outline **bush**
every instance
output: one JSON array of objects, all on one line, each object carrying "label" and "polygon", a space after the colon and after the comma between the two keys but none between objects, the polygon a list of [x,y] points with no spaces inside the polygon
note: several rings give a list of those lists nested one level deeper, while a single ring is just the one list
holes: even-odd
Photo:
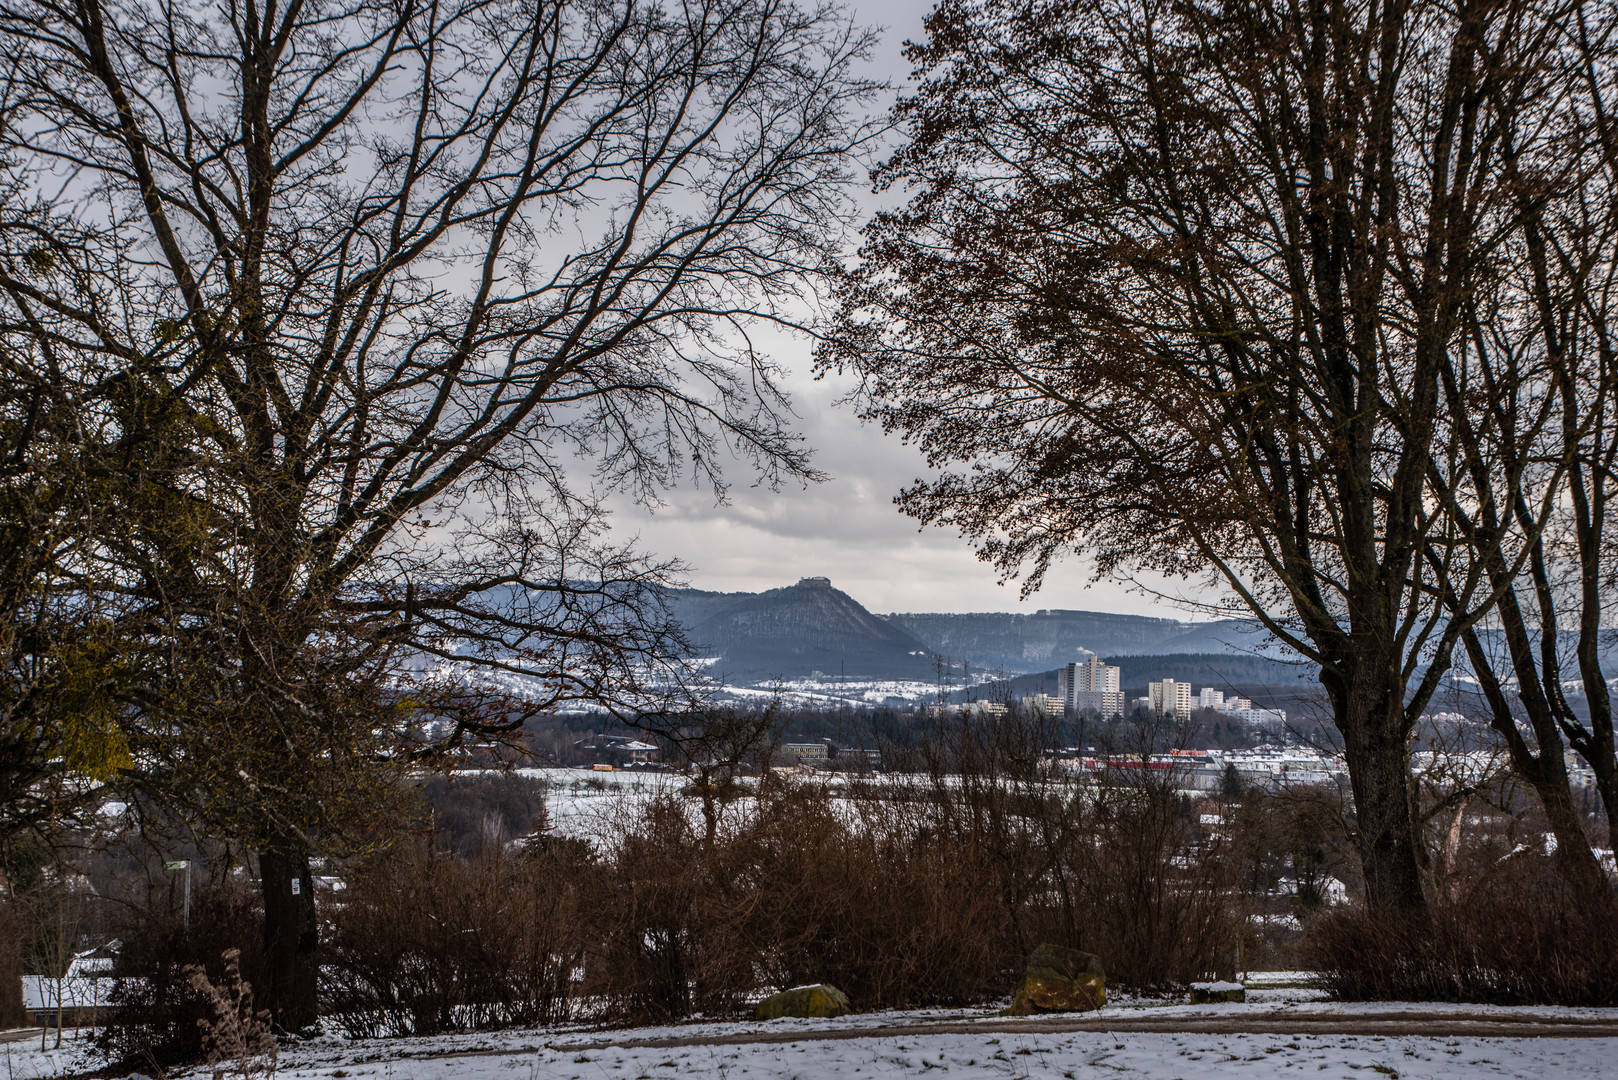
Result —
[{"label": "bush", "polygon": [[[1235,907],[1230,855],[1225,842],[1199,838],[1176,770],[1146,766],[1152,754],[1169,746],[1166,729],[1147,728],[1129,733],[1104,755],[1117,764],[1089,783],[1045,756],[1056,721],[1014,714],[1007,720],[960,718],[935,733],[928,743],[922,810],[953,843],[977,855],[1011,934],[1016,965],[1039,944],[1047,942],[1099,954],[1110,983],[1145,992],[1174,991],[1192,981],[1230,971],[1241,926]],[[906,778],[897,778],[885,801],[903,807]]]},{"label": "bush", "polygon": [[822,788],[772,786],[752,806],[735,814],[710,846],[676,799],[651,802],[623,837],[599,904],[598,947],[587,962],[584,992],[599,1002],[607,1017],[634,1023],[738,1012],[769,990],[812,982],[831,981],[863,1009],[978,1000],[1002,991],[1013,976],[1009,941],[988,874],[975,854],[911,821],[891,819],[878,829],[867,805],[845,814]]},{"label": "bush", "polygon": [[592,891],[593,865],[572,846],[509,857],[497,852],[462,860],[417,843],[374,858],[360,868],[327,917],[327,951],[323,961],[322,1011],[350,1036],[414,1035],[556,1022],[568,1018],[573,977],[583,955],[580,899]]},{"label": "bush", "polygon": [[769,990],[806,983],[831,981],[863,1009],[972,1002],[1010,993],[1032,948],[1045,941],[1099,952],[1113,984],[1151,991],[1175,988],[1231,965],[1240,925],[1220,849],[1198,840],[1172,774],[1144,770],[1087,788],[1053,765],[1039,750],[1039,732],[1017,736],[1014,725],[974,728],[961,725],[931,773],[856,783],[837,795],[818,785],[765,779],[756,798],[730,806],[713,837],[678,799],[655,800],[621,828],[604,879],[611,891],[593,906],[603,919],[586,971],[586,992],[615,1020],[643,1022],[736,1012]]},{"label": "bush", "polygon": [[278,1052],[268,1010],[255,1010],[252,986],[240,975],[237,950],[228,950],[223,954],[225,981],[216,986],[201,967],[187,968],[188,981],[193,989],[207,1001],[213,1015],[199,1022],[208,1065],[212,1069],[215,1080],[221,1080],[228,1073],[245,1080],[268,1080],[274,1076]]},{"label": "bush", "polygon": [[653,799],[629,813],[600,857],[578,842],[551,840],[520,855],[494,853],[463,860],[423,843],[383,854],[358,867],[327,916],[321,1011],[350,1036],[413,1035],[559,1022],[586,1008],[597,1019],[652,1021],[741,1011],[768,989],[810,981],[833,980],[865,1007],[979,1000],[1007,989],[1021,967],[981,854],[901,817],[857,822],[820,788],[771,786],[760,799],[739,804],[711,845],[685,799]]},{"label": "bush", "polygon": [[879,801],[859,801],[845,811],[822,789],[796,789],[766,800],[736,847],[762,887],[753,905],[748,945],[758,957],[763,990],[830,981],[866,1009],[969,1002],[1003,992],[1022,967],[994,889],[991,869],[981,852]]},{"label": "bush", "polygon": [[1544,872],[1520,866],[1507,879],[1489,878],[1460,898],[1435,902],[1426,921],[1352,908],[1324,913],[1313,926],[1306,952],[1333,996],[1346,1000],[1432,1000],[1502,1004],[1544,1004],[1605,1007],[1618,1005],[1618,942],[1611,929],[1618,924],[1618,902],[1610,892],[1581,897]]},{"label": "bush", "polygon": [[664,1022],[699,1014],[736,1015],[773,990],[806,983],[833,982],[861,1009],[978,1002],[1010,993],[1031,950],[1045,942],[1097,952],[1114,986],[1163,991],[1217,973],[1231,960],[1239,925],[1220,847],[1199,837],[1171,772],[1120,769],[1105,783],[1081,783],[1043,753],[1049,733],[1032,724],[962,722],[936,735],[928,772],[854,781],[835,793],[821,784],[764,774],[747,798],[699,801],[683,794],[624,803],[593,851],[580,841],[545,841],[517,854],[499,845],[442,847],[428,839],[378,855],[352,871],[347,889],[325,911],[321,1012],[352,1037],[419,1035],[551,1023],[582,1016],[623,1022]]},{"label": "bush", "polygon": [[1030,919],[1042,939],[1095,953],[1105,962],[1109,983],[1148,993],[1176,993],[1197,979],[1234,977],[1235,951],[1243,925],[1235,909],[1228,851],[1216,844],[1197,844],[1188,807],[1172,774],[1143,772],[1127,781],[1069,797],[1072,805],[1062,808],[1065,833],[1051,877],[1059,882],[1061,903],[1031,904]]},{"label": "bush", "polygon": [[174,1064],[198,1060],[204,1053],[204,1027],[198,1022],[214,1020],[212,999],[192,985],[191,970],[199,969],[218,985],[230,980],[228,953],[235,952],[241,976],[253,986],[267,986],[268,969],[264,959],[262,914],[249,882],[231,880],[204,884],[193,892],[188,929],[181,911],[165,904],[134,912],[120,932],[124,943],[115,962],[110,1021],[98,1038],[98,1048],[117,1066],[158,1073]]}]

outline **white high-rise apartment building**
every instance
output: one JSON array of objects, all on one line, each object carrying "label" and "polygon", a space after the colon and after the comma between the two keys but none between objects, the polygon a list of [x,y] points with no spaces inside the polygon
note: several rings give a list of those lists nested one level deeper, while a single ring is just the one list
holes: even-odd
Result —
[{"label": "white high-rise apartment building", "polygon": [[1104,664],[1098,656],[1093,656],[1086,663],[1071,663],[1058,670],[1058,698],[1062,701],[1064,710],[1068,714],[1085,711],[1094,711],[1105,717],[1124,713],[1124,700],[1120,689],[1121,667]]},{"label": "white high-rise apartment building", "polygon": [[1189,719],[1191,711],[1192,684],[1169,679],[1148,683],[1148,698],[1151,710],[1161,715],[1172,715],[1181,720]]},{"label": "white high-rise apartment building", "polygon": [[1204,688],[1193,699],[1197,708],[1218,709],[1225,703],[1224,692],[1211,688]]}]

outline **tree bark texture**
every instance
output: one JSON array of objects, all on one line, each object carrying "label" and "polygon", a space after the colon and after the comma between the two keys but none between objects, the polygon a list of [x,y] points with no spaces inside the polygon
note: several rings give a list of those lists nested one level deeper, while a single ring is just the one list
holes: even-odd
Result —
[{"label": "tree bark texture", "polygon": [[319,937],[312,874],[307,850],[293,840],[269,844],[259,855],[261,889],[264,908],[264,942],[267,962],[271,972],[270,983],[262,1000],[277,1027],[286,1032],[302,1032],[312,1027],[318,1020],[317,982]]},{"label": "tree bark texture", "polygon": [[1351,683],[1324,676],[1341,732],[1354,801],[1354,838],[1361,861],[1368,903],[1383,910],[1422,911],[1425,905],[1416,817],[1413,806],[1407,724],[1404,707],[1404,680],[1395,669],[1380,680],[1362,669]]}]

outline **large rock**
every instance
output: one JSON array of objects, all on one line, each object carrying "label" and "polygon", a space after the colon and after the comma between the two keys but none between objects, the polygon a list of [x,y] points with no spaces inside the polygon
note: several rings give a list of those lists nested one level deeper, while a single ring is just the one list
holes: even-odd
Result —
[{"label": "large rock", "polygon": [[837,988],[828,984],[819,984],[790,989],[766,997],[757,1005],[757,1016],[761,1021],[783,1017],[837,1017],[848,1013],[851,1009],[848,997]]},{"label": "large rock", "polygon": [[1009,1012],[1014,1016],[1050,1012],[1088,1011],[1099,1008],[1106,1003],[1105,971],[1099,958],[1092,953],[1046,944],[1037,947],[1029,957],[1023,979],[1016,992]]},{"label": "large rock", "polygon": [[1241,983],[1227,981],[1191,983],[1191,1004],[1207,1004],[1229,1002],[1245,1002],[1245,987]]}]

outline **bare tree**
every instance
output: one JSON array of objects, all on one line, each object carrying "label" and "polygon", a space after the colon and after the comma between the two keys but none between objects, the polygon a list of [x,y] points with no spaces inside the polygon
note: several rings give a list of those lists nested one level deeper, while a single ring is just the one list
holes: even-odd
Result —
[{"label": "bare tree", "polygon": [[[1505,182],[1516,204],[1519,225],[1501,250],[1502,288],[1473,302],[1455,369],[1446,372],[1443,390],[1456,452],[1470,480],[1466,494],[1443,503],[1497,594],[1487,625],[1467,630],[1463,640],[1492,723],[1507,745],[1513,767],[1535,790],[1558,841],[1557,857],[1590,887],[1607,886],[1589,846],[1569,783],[1564,750],[1569,745],[1589,763],[1607,813],[1609,833],[1618,825],[1618,772],[1607,665],[1614,541],[1609,521],[1618,455],[1618,361],[1612,337],[1618,276],[1611,254],[1618,232],[1618,135],[1612,126],[1615,86],[1614,24],[1605,14],[1575,9],[1563,23],[1548,30],[1546,106],[1535,114],[1544,138],[1502,141],[1499,153]],[[1583,714],[1571,700],[1578,693],[1586,699]]]},{"label": "bare tree", "polygon": [[911,188],[912,201],[870,227],[862,265],[844,285],[845,329],[822,360],[860,372],[868,415],[918,441],[935,466],[970,465],[903,492],[904,510],[977,539],[983,556],[1036,588],[1052,560],[1074,550],[1093,556],[1101,573],[1145,569],[1207,578],[1319,670],[1352,775],[1356,837],[1372,905],[1417,910],[1425,904],[1407,744],[1466,630],[1484,617],[1501,587],[1468,552],[1465,527],[1436,507],[1477,497],[1443,395],[1479,313],[1503,287],[1502,260],[1525,226],[1507,157],[1553,171],[1562,154],[1552,115],[1566,99],[1568,28],[1612,16],[1583,2],[1374,0],[1288,5],[1259,0],[1135,4],[946,0],[929,19],[929,41],[912,49],[924,82],[899,111],[911,139],[878,175],[883,184]]},{"label": "bare tree", "polygon": [[[70,405],[116,521],[92,556],[129,606],[145,681],[126,697],[145,781],[258,852],[274,981],[263,997],[286,1028],[313,1021],[316,933],[308,854],[356,824],[345,791],[425,720],[446,719],[451,731],[509,729],[514,719],[486,690],[502,681],[539,702],[649,692],[678,639],[652,600],[673,569],[609,543],[597,498],[613,488],[644,498],[689,474],[723,492],[726,454],[751,462],[768,482],[814,478],[771,363],[746,337],[750,321],[800,322],[805,282],[828,270],[846,216],[843,189],[865,131],[859,110],[872,88],[850,73],[867,40],[837,9],[763,0],[665,6],[624,1],[419,0],[207,4],[148,0],[0,0],[9,114],[1,149],[17,201],[0,229],[0,279],[10,332],[27,336],[36,370]],[[489,672],[480,685],[452,672],[478,662]]]},{"label": "bare tree", "polygon": [[738,778],[746,768],[757,768],[761,784],[766,783],[785,721],[778,687],[776,695],[761,708],[709,707],[696,711],[646,718],[647,725],[667,743],[682,766],[693,775],[692,786],[699,799],[704,823],[704,850],[711,854],[717,841],[722,803],[736,796]]}]

